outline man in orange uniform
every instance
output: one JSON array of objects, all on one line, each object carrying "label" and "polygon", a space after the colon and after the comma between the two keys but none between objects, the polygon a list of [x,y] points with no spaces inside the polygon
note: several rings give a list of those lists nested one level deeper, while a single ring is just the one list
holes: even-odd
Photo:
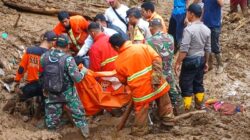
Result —
[{"label": "man in orange uniform", "polygon": [[73,52],[73,53],[77,54],[80,49],[84,44],[84,42],[88,35],[87,30],[89,24],[87,20],[83,17],[79,15],[73,16],[70,17],[68,12],[64,11],[62,11],[58,14],[58,18],[60,22],[60,23],[57,24],[53,31],[58,35],[62,34],[63,33],[67,33],[70,38],[72,42],[71,49]]},{"label": "man in orange uniform", "polygon": [[164,34],[165,33],[167,32],[167,28],[165,23],[163,19],[159,14],[155,12],[155,7],[153,3],[151,2],[144,2],[141,6],[141,12],[144,18],[149,22],[150,22],[154,19],[160,19],[162,24]]},{"label": "man in orange uniform", "polygon": [[[13,96],[11,100],[8,100],[8,101],[3,108],[3,111],[7,111],[8,112],[15,108],[17,102],[24,102],[33,97],[38,96],[39,96],[44,100],[43,92],[42,89],[42,85],[39,80],[39,74],[40,56],[53,46],[54,42],[56,39],[56,35],[53,31],[49,31],[44,34],[42,41],[40,45],[36,45],[28,48],[22,57],[18,70],[16,74],[15,81],[13,85],[17,94]],[[24,86],[20,88],[19,85],[21,80],[26,72],[27,72],[27,77],[26,81],[28,83]],[[42,106],[44,105],[42,101]]]},{"label": "man in orange uniform", "polygon": [[132,95],[132,99],[135,111],[135,121],[134,126],[132,129],[132,133],[135,135],[143,135],[149,132],[147,124],[149,105],[154,99],[157,103],[159,112],[159,115],[162,120],[162,125],[172,125],[171,120],[174,116],[172,107],[168,92],[170,88],[169,84],[163,79],[162,74],[162,62],[160,57],[149,45],[139,44],[133,44],[129,41],[124,40],[119,34],[114,34],[116,35],[111,36],[109,41],[114,49],[118,52],[118,57],[115,62],[117,74],[118,79],[124,84],[128,85],[131,91]]}]

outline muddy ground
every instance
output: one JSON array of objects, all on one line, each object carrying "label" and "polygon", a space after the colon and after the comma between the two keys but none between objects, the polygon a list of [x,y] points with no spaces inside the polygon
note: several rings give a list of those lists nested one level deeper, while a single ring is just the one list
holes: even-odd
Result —
[{"label": "muddy ground", "polygon": [[[215,70],[208,72],[205,77],[205,85],[207,94],[206,98],[216,98],[236,104],[243,104],[246,108],[245,114],[239,113],[232,116],[225,116],[213,111],[200,115],[196,115],[185,120],[181,120],[172,130],[160,130],[157,126],[153,128],[151,134],[141,137],[134,137],[129,135],[131,122],[121,132],[116,132],[115,125],[119,122],[119,118],[112,117],[108,114],[101,116],[99,121],[91,122],[90,126],[91,134],[91,139],[111,140],[112,139],[152,139],[197,140],[249,140],[250,138],[250,68],[249,64],[250,60],[250,22],[249,18],[244,18],[240,15],[228,15],[229,5],[226,4],[223,11],[223,24],[221,40],[223,60],[225,67],[225,73],[218,75],[215,74]],[[8,40],[0,39],[0,68],[5,72],[0,74],[0,79],[11,85],[19,61],[24,48],[30,46],[34,43],[39,43],[40,35],[47,30],[51,30],[57,22],[56,16],[48,16],[17,11],[6,7],[0,0],[0,33],[7,32],[9,35]],[[0,111],[0,140],[55,140],[59,139],[66,140],[73,140],[82,139],[79,132],[75,127],[68,125],[58,132],[49,132],[46,130],[40,130],[35,127],[37,120],[33,120],[25,124],[18,114],[12,115]],[[157,9],[160,13],[164,13],[167,22],[171,11],[171,3],[164,2],[159,4]],[[0,108],[2,108],[6,101],[13,96],[5,90],[3,86],[0,86]],[[47,0],[46,2],[51,3],[57,8],[59,1],[53,1]],[[17,26],[13,27],[19,14],[22,14]],[[73,8],[75,3],[69,3]],[[68,2],[65,0],[62,2]]]}]

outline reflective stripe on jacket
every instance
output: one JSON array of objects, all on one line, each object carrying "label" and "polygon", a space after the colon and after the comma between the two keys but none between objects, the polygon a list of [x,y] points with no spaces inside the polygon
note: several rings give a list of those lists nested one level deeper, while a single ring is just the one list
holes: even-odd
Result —
[{"label": "reflective stripe on jacket", "polygon": [[126,84],[130,87],[132,94],[132,98],[135,104],[142,104],[150,102],[154,100],[167,93],[170,87],[167,82],[163,79],[162,80],[157,90],[154,91],[152,87],[151,80],[151,76],[153,71],[153,67],[152,65],[153,61],[158,61],[162,62],[160,57],[149,45],[139,44],[133,44],[129,41],[127,41],[121,48],[119,52],[118,58],[116,59],[115,63],[117,74],[118,79],[123,83],[128,83]]}]

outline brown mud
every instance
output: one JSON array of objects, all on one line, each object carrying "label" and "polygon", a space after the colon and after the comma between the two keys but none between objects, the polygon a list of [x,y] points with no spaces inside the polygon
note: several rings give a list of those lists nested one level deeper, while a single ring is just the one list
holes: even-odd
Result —
[{"label": "brown mud", "polygon": [[[112,117],[108,114],[100,115],[100,121],[91,122],[90,127],[91,135],[91,139],[96,139],[107,140],[116,139],[120,140],[135,139],[144,140],[142,139],[173,140],[219,140],[250,140],[250,61],[250,22],[249,18],[243,18],[241,14],[228,15],[229,6],[228,2],[224,8],[223,25],[221,37],[221,41],[223,60],[225,69],[224,74],[216,75],[214,70],[207,73],[205,77],[205,85],[207,94],[206,98],[217,98],[221,100],[236,104],[242,104],[247,108],[244,114],[240,113],[230,116],[225,116],[213,111],[203,114],[195,115],[185,120],[180,120],[173,129],[167,130],[162,130],[157,126],[153,127],[151,134],[146,135],[142,137],[135,137],[130,135],[131,122],[128,123],[122,131],[116,132],[115,126],[119,123],[119,118]],[[0,75],[0,79],[7,83],[11,84],[19,63],[24,48],[39,42],[41,34],[47,30],[51,30],[58,21],[55,16],[49,16],[17,11],[6,6],[0,0],[0,33],[7,32],[10,36],[5,40],[0,37],[0,67],[5,73]],[[40,130],[35,127],[37,120],[32,120],[26,123],[23,122],[19,114],[10,115],[0,110],[0,140],[77,140],[82,138],[78,130],[71,125],[64,126],[59,132],[50,132],[44,129]],[[91,11],[98,9],[82,7],[76,3],[83,3],[82,1],[54,0],[39,1],[25,0],[11,0],[9,1],[22,2],[27,6],[56,8],[66,8],[67,10],[78,11],[85,9]],[[164,18],[168,21],[171,11],[171,3],[167,2],[160,2],[157,9],[159,13],[164,14]],[[0,86],[0,108],[2,108],[8,99],[10,99],[13,95],[4,90],[4,86]],[[19,14],[22,14],[16,27],[14,27]]]}]

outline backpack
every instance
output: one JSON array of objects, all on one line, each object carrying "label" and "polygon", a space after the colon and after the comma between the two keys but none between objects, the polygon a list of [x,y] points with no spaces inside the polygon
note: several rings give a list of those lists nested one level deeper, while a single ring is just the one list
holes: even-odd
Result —
[{"label": "backpack", "polygon": [[63,92],[64,90],[64,71],[66,58],[70,56],[66,54],[60,57],[50,56],[50,51],[46,53],[45,54],[45,60],[43,76],[43,86],[44,90],[50,93],[55,94],[59,94]]}]

